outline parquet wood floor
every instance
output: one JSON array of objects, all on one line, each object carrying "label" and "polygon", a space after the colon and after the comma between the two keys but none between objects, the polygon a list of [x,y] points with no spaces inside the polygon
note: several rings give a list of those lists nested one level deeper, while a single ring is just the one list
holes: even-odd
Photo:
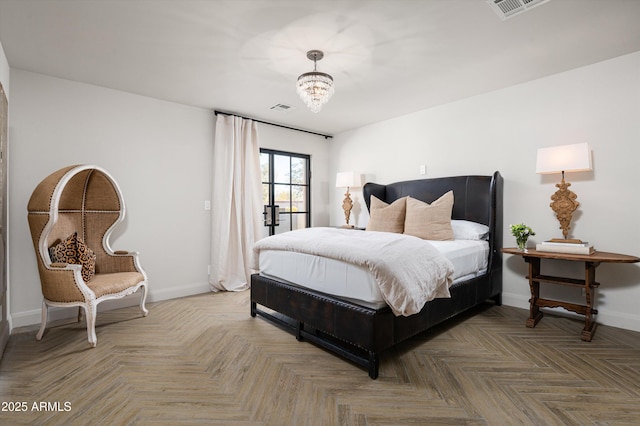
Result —
[{"label": "parquet wood floor", "polygon": [[49,328],[41,342],[35,342],[35,330],[12,335],[0,367],[0,400],[5,411],[11,403],[26,402],[26,412],[0,411],[1,425],[175,425],[204,424],[247,425],[481,425],[640,424],[640,333],[600,325],[592,343],[580,341],[581,321],[547,314],[534,330],[524,326],[529,311],[508,307],[482,306],[429,331],[382,355],[379,380],[371,380],[363,369],[308,343],[300,343],[290,334],[259,318],[249,317],[249,292],[208,294],[150,304],[149,317],[141,318],[137,306],[98,314],[98,346],[90,349],[83,323],[71,323]]}]

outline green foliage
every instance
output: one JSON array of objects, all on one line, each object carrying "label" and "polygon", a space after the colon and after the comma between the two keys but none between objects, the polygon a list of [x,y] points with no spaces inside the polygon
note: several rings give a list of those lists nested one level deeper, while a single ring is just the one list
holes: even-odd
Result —
[{"label": "green foliage", "polygon": [[536,235],[534,231],[528,226],[523,223],[519,223],[521,224],[510,225],[511,232],[513,236],[517,239],[528,238],[529,236],[533,236]]},{"label": "green foliage", "polygon": [[514,225],[510,225],[510,230],[511,228],[512,235],[516,237],[516,241],[519,249],[524,250],[526,249],[526,244],[529,237],[535,235],[535,232],[529,227],[523,223]]}]

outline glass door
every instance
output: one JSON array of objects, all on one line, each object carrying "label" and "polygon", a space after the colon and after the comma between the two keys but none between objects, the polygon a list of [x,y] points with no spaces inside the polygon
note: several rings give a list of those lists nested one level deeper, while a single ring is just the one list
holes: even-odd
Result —
[{"label": "glass door", "polygon": [[263,237],[281,233],[310,226],[310,156],[266,149],[261,149],[260,154],[263,194],[263,216],[264,220]]}]

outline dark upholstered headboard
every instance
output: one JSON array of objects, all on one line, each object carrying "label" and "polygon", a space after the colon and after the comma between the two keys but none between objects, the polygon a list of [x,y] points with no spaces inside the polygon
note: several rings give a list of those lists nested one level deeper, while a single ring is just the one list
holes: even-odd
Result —
[{"label": "dark upholstered headboard", "polygon": [[497,170],[492,176],[462,176],[426,179],[398,182],[386,185],[367,183],[363,188],[363,197],[369,210],[371,194],[388,204],[402,197],[409,196],[425,202],[431,203],[450,190],[453,190],[454,200],[452,219],[468,220],[488,225],[490,229],[489,242],[491,249],[490,260],[491,270],[501,270],[502,257],[501,252],[503,237],[503,178]]},{"label": "dark upholstered headboard", "polygon": [[491,226],[492,218],[498,208],[502,209],[502,178],[499,172],[495,172],[492,176],[462,176],[426,179],[398,182],[386,185],[371,183],[364,184],[363,193],[367,208],[370,208],[370,198],[373,194],[379,199],[387,203],[391,203],[400,198],[407,196],[426,202],[431,203],[450,190],[454,192],[454,204],[452,214],[452,219],[465,219],[485,224]]}]

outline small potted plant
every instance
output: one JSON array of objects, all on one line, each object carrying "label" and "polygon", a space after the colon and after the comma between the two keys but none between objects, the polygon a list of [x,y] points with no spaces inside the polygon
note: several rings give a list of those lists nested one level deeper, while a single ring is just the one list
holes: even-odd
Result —
[{"label": "small potted plant", "polygon": [[528,226],[523,223],[519,223],[521,224],[510,225],[511,233],[516,239],[517,246],[519,250],[525,251],[527,242],[529,237],[536,235],[534,231]]}]

